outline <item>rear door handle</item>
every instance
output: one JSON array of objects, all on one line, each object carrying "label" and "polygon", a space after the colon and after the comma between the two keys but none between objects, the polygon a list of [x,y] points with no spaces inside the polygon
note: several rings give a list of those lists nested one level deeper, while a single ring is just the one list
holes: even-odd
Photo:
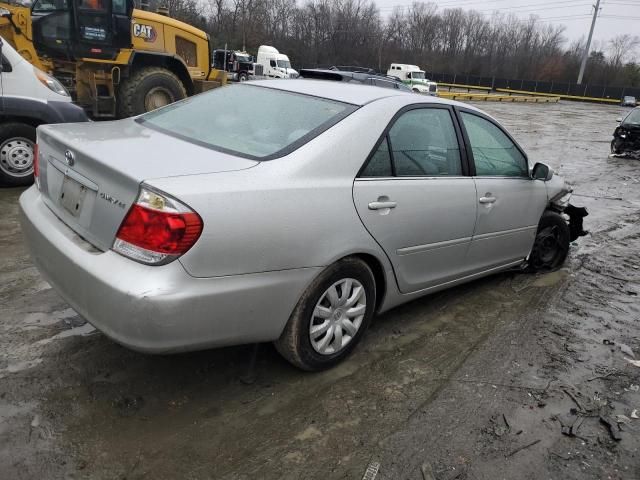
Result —
[{"label": "rear door handle", "polygon": [[396,202],[390,201],[379,201],[375,202],[372,202],[368,204],[368,208],[371,210],[391,209],[396,208],[397,204]]},{"label": "rear door handle", "polygon": [[484,196],[479,199],[479,203],[484,204],[491,204],[496,202],[496,197],[490,196]]}]

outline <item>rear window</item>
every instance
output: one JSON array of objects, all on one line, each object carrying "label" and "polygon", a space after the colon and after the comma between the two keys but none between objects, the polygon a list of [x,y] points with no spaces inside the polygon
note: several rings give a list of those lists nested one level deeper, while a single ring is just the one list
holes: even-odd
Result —
[{"label": "rear window", "polygon": [[306,143],[354,111],[357,107],[353,105],[311,96],[251,85],[239,84],[222,87],[141,116],[136,120],[146,126],[193,143],[228,153],[258,160],[267,160],[285,155]]}]

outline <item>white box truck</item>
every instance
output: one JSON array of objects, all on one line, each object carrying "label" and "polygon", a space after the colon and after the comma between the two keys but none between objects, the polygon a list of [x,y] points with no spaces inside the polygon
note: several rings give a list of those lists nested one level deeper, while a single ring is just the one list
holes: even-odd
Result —
[{"label": "white box truck", "polygon": [[416,65],[392,63],[386,75],[397,77],[410,87],[415,93],[422,93],[434,96],[438,96],[438,88],[437,83],[426,79],[424,70],[422,70]]},{"label": "white box truck", "polygon": [[256,65],[261,65],[262,67],[263,75],[269,78],[297,78],[299,75],[297,71],[292,68],[288,56],[280,53],[277,49],[271,46],[263,45],[259,47],[256,61]]}]

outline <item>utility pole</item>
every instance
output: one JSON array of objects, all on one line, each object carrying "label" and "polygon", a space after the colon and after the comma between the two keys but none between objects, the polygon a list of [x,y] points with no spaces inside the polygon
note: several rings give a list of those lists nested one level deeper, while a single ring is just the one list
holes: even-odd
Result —
[{"label": "utility pole", "polygon": [[600,9],[600,0],[597,0],[596,5],[593,7],[595,8],[588,38],[586,47],[584,53],[579,74],[577,82],[578,86],[582,84],[583,77],[586,66],[587,61],[589,56],[592,39],[597,17]]}]

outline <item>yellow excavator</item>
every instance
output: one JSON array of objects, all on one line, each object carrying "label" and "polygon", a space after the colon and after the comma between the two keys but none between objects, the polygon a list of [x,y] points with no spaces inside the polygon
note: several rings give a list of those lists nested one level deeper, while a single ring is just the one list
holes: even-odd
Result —
[{"label": "yellow excavator", "polygon": [[0,0],[0,35],[34,66],[56,77],[71,92],[73,99],[95,118],[122,118],[143,113],[226,83],[226,72],[211,68],[211,49],[208,35],[204,31],[169,17],[167,11],[156,13],[134,8],[132,0]]}]

